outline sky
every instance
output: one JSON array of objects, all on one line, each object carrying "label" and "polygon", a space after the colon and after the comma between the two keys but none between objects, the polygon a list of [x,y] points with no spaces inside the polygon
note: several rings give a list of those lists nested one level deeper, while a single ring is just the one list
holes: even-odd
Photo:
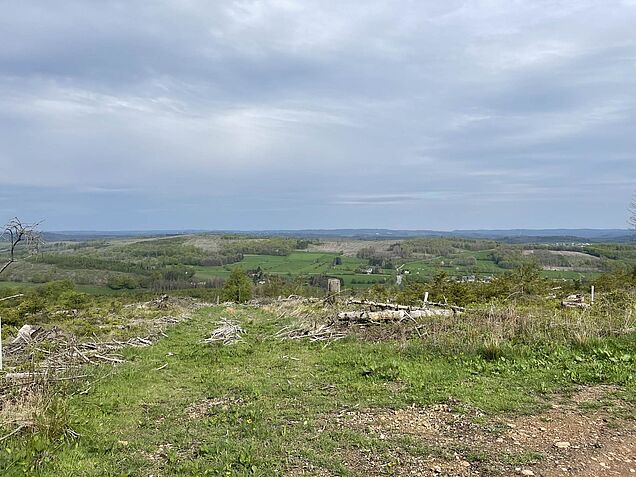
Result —
[{"label": "sky", "polygon": [[16,215],[27,221],[42,220],[46,230],[86,230],[376,228],[449,230],[491,228],[627,228],[627,208],[636,184],[636,0],[234,0],[121,0],[0,0],[0,223]]}]

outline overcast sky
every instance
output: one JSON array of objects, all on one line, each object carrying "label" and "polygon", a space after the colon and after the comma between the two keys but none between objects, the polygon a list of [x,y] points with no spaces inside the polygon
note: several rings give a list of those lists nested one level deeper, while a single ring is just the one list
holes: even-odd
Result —
[{"label": "overcast sky", "polygon": [[27,220],[45,219],[45,229],[252,229],[368,227],[426,229],[585,227],[626,227],[627,205],[636,187],[636,0],[357,0],[170,1],[0,0],[0,223],[16,214]]}]

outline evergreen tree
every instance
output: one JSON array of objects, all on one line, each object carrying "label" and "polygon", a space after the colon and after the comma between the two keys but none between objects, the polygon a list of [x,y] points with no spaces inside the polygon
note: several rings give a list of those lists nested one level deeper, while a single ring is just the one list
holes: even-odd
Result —
[{"label": "evergreen tree", "polygon": [[241,268],[234,268],[232,271],[222,290],[222,295],[224,300],[240,303],[248,301],[252,298],[252,283],[245,271]]}]

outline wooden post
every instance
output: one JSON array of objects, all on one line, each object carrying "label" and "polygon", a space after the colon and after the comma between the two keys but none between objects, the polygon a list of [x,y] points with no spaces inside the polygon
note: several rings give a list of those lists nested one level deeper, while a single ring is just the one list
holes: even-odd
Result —
[{"label": "wooden post", "polygon": [[423,301],[424,303],[424,305],[426,305],[428,301],[429,294],[428,290],[427,292],[425,292]]}]

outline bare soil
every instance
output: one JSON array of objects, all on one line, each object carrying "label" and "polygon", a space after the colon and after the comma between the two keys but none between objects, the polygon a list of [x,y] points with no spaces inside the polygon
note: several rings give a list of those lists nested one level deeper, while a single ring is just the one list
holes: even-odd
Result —
[{"label": "bare soil", "polygon": [[[548,250],[550,254],[563,256],[574,257],[578,257],[588,259],[596,260],[600,260],[600,258],[594,255],[589,254],[584,252],[574,251],[549,250]],[[530,255],[534,254],[535,250],[525,250],[521,253],[524,255]]]},{"label": "bare soil", "polygon": [[[487,417],[477,409],[467,409],[454,402],[424,408],[416,406],[397,410],[377,409],[345,410],[326,420],[337,428],[354,430],[370,438],[386,442],[388,451],[381,452],[361,445],[353,445],[341,451],[341,457],[346,466],[357,474],[371,477],[389,475],[408,477],[422,476],[451,477],[524,475],[549,477],[576,476],[583,477],[636,475],[636,421],[621,416],[621,411],[634,411],[617,394],[618,388],[607,386],[581,388],[573,396],[562,396],[550,403],[544,412],[531,416]],[[321,469],[306,465],[295,468],[289,475],[306,475],[323,476],[332,475]],[[426,452],[413,452],[413,446],[400,445],[406,440],[419,446]]]},{"label": "bare soil", "polygon": [[308,251],[315,252],[342,253],[346,256],[355,256],[361,249],[370,248],[380,251],[387,250],[389,246],[396,241],[377,240],[379,241],[369,240],[321,240],[319,244],[310,244],[308,247]]}]

